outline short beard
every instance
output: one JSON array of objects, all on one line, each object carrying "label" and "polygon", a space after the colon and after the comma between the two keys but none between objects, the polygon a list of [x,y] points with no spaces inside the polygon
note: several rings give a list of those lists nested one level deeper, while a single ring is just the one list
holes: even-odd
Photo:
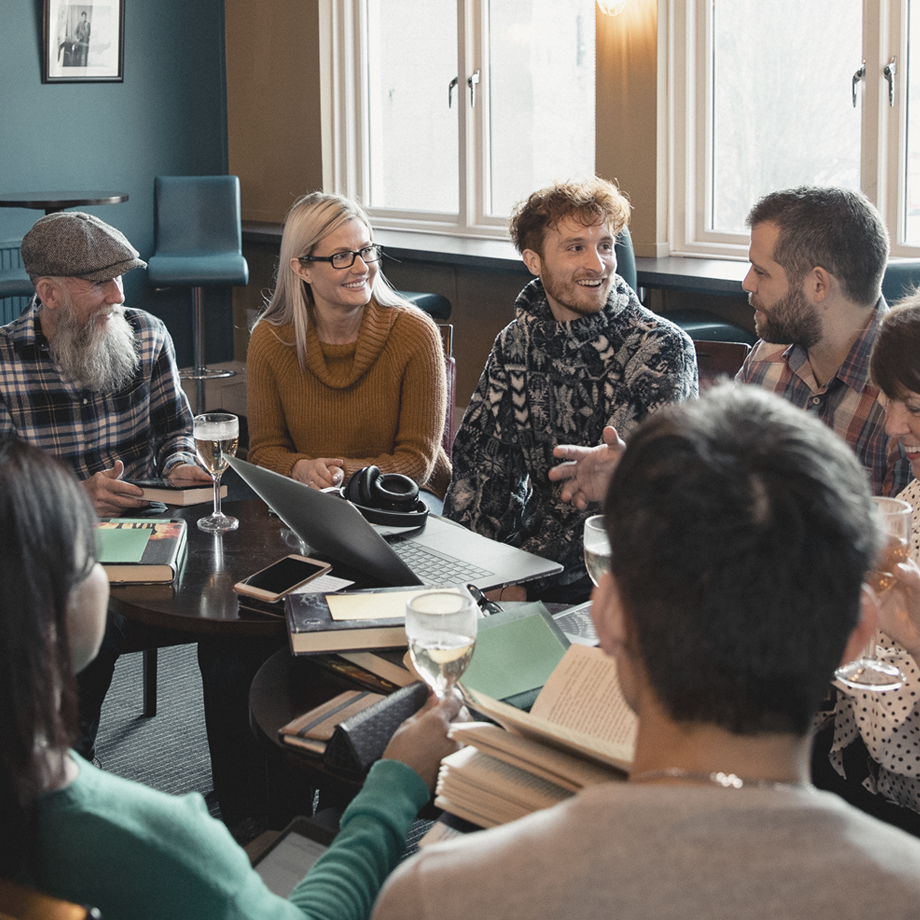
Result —
[{"label": "short beard", "polygon": [[101,324],[94,318],[85,324],[79,321],[70,301],[61,309],[49,348],[51,356],[63,372],[75,380],[80,387],[97,392],[118,392],[132,380],[140,364],[135,346],[134,330],[126,318],[122,307],[115,307],[107,320]]},{"label": "short beard", "polygon": [[[790,281],[790,289],[786,296],[773,305],[768,314],[764,312],[764,320],[755,321],[755,329],[758,336],[766,342],[774,344],[795,344],[808,351],[820,341],[822,331],[819,317],[800,289]],[[749,296],[752,306],[756,306]]]}]

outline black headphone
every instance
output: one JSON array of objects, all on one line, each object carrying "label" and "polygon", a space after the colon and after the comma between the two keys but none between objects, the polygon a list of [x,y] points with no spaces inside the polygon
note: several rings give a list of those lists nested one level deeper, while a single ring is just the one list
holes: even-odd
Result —
[{"label": "black headphone", "polygon": [[404,527],[419,527],[424,524],[428,514],[428,507],[419,497],[419,487],[413,480],[403,474],[381,474],[379,468],[372,465],[356,471],[350,478],[343,491],[344,497],[353,503],[370,523]]}]

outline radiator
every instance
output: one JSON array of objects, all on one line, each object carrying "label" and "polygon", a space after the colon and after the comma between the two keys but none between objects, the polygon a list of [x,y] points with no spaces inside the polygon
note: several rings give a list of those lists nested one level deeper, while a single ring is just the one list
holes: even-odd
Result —
[{"label": "radiator", "polygon": [[[8,323],[19,316],[31,299],[27,297],[0,298],[0,326]],[[0,241],[0,269],[22,268],[22,263],[18,240],[10,240],[8,241]]]}]

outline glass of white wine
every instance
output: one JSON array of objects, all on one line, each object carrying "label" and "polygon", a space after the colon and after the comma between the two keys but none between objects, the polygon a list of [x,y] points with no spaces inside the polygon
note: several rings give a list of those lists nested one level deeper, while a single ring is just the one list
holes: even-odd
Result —
[{"label": "glass of white wine", "polygon": [[[912,522],[912,506],[907,502],[899,499],[874,497],[874,501],[881,516],[883,530],[887,537],[887,542],[880,555],[875,568],[868,574],[867,581],[878,595],[895,585],[893,571],[895,566],[909,557]],[[885,691],[898,689],[903,685],[904,675],[895,663],[878,658],[879,633],[877,629],[873,634],[868,647],[860,658],[838,669],[835,675],[840,682],[853,689],[860,690]]]},{"label": "glass of white wine", "polygon": [[478,608],[472,597],[463,590],[445,588],[422,592],[407,601],[406,618],[406,632],[411,658],[416,669],[440,700],[446,699],[465,671],[472,657],[477,631]]},{"label": "glass of white wine", "polygon": [[198,520],[197,525],[200,530],[212,533],[221,533],[237,529],[239,525],[238,519],[225,515],[221,510],[220,483],[221,476],[228,465],[226,457],[236,455],[239,437],[239,421],[237,416],[226,413],[206,413],[194,417],[193,432],[198,459],[212,477],[214,485],[213,514]]},{"label": "glass of white wine", "polygon": [[604,515],[593,515],[586,519],[584,525],[584,553],[586,569],[593,583],[597,586],[601,577],[610,570],[611,549],[605,527]]}]

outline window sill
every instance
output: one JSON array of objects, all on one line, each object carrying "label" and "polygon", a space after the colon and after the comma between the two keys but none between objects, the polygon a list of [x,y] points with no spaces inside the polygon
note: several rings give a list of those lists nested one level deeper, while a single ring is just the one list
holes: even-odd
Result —
[{"label": "window sill", "polygon": [[[530,276],[511,242],[396,230],[375,230],[375,239],[383,245],[387,255],[402,261],[515,272]],[[638,286],[721,296],[744,296],[742,282],[748,270],[747,261],[671,256],[659,258],[636,258]],[[249,221],[243,221],[242,234],[244,242],[280,247],[282,224]]]},{"label": "window sill", "polygon": [[747,262],[722,259],[712,259],[681,256],[671,256],[659,258],[636,257],[638,286],[721,296],[745,296],[742,283],[749,267]]}]

